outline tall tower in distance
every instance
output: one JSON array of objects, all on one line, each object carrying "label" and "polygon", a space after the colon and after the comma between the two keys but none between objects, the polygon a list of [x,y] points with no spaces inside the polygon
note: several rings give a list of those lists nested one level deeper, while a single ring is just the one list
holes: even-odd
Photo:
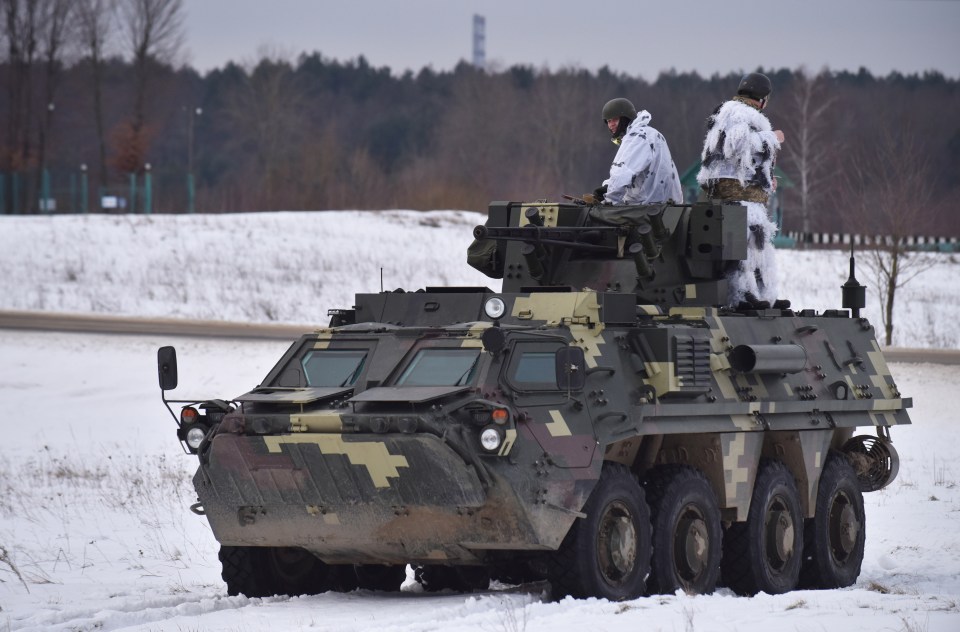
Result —
[{"label": "tall tower in distance", "polygon": [[474,14],[473,19],[473,66],[481,70],[485,69],[485,16]]}]

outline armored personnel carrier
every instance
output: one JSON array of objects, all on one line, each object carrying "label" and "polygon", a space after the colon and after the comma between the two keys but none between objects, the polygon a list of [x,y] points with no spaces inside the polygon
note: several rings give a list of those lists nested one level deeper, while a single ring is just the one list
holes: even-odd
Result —
[{"label": "armored personnel carrier", "polygon": [[[623,600],[654,592],[710,593],[720,583],[742,594],[787,592],[798,586],[828,588],[854,584],[863,560],[866,520],[862,493],[880,489],[896,477],[898,460],[888,429],[911,420],[869,322],[859,315],[865,296],[852,271],[842,291],[843,310],[724,308],[727,270],[745,257],[748,231],[743,206],[710,204],[594,208],[576,204],[495,202],[485,225],[476,227],[470,262],[503,281],[500,293],[481,287],[440,287],[357,295],[351,308],[332,310],[330,325],[297,339],[256,388],[231,400],[180,401],[178,438],[198,459],[195,512],[206,516],[221,547],[222,574],[230,594],[262,595],[365,588],[398,589],[409,562],[427,588],[486,588],[491,577],[507,581],[548,578],[554,595]],[[168,346],[158,352],[160,389],[176,387],[176,353]]]}]

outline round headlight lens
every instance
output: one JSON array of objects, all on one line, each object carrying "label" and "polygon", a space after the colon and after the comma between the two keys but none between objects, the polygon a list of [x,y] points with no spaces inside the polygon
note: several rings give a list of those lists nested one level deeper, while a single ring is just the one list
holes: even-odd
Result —
[{"label": "round headlight lens", "polygon": [[500,447],[501,441],[501,436],[499,431],[494,428],[485,428],[480,435],[480,441],[483,448],[488,451],[495,451]]},{"label": "round headlight lens", "polygon": [[206,427],[199,425],[195,425],[187,430],[185,437],[186,442],[189,448],[193,450],[197,450],[205,437],[207,431]]},{"label": "round headlight lens", "polygon": [[484,307],[484,311],[487,316],[492,319],[499,319],[505,314],[505,303],[500,297],[492,297],[485,302]]}]

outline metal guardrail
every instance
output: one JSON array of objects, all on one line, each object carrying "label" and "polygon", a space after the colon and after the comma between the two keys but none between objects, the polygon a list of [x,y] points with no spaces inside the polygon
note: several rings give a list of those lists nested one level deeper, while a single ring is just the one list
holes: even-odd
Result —
[{"label": "metal guardrail", "polygon": [[0,329],[9,329],[116,334],[234,338],[239,339],[291,340],[326,325],[326,320],[322,325],[266,324],[155,318],[145,318],[84,314],[22,311],[0,311]]}]

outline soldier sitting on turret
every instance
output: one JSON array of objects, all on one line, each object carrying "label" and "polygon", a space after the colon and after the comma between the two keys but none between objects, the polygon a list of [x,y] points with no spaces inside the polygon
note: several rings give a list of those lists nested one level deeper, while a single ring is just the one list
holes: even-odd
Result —
[{"label": "soldier sitting on turret", "polygon": [[594,193],[594,199],[589,201],[618,205],[663,203],[669,200],[682,204],[683,198],[680,180],[665,139],[660,132],[649,126],[652,116],[645,110],[638,111],[630,101],[624,98],[616,98],[607,102],[602,108],[602,118],[610,131],[612,141],[619,146],[610,169],[610,176]]},{"label": "soldier sitting on turret", "polygon": [[702,152],[702,165],[697,180],[711,199],[738,202],[747,207],[748,237],[747,259],[728,275],[730,306],[763,309],[772,306],[783,309],[789,307],[789,301],[777,299],[777,271],[772,240],[778,228],[769,218],[766,206],[769,196],[777,187],[772,174],[777,152],[784,141],[783,131],[774,130],[762,112],[768,103],[772,87],[768,77],[760,73],[752,73],[742,77],[735,98],[720,105],[708,119],[706,136]]}]

